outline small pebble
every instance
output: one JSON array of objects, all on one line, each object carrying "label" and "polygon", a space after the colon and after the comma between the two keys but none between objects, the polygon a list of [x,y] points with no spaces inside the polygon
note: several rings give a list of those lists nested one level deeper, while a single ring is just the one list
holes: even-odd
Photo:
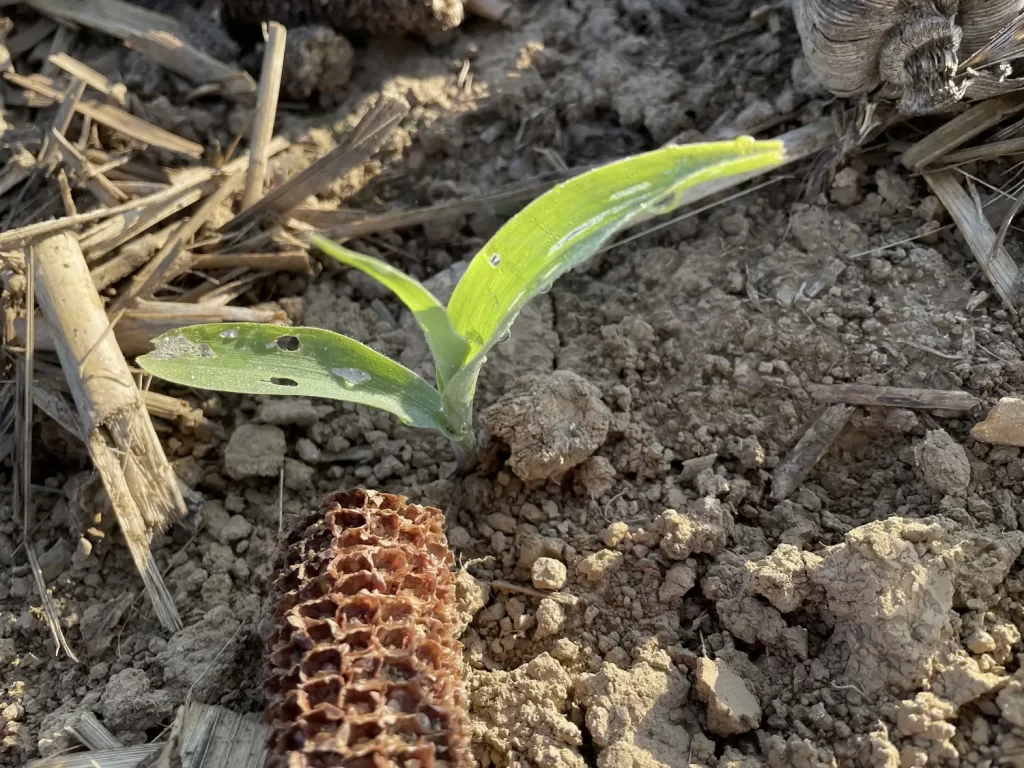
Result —
[{"label": "small pebble", "polygon": [[531,570],[532,582],[535,588],[554,591],[560,589],[565,585],[567,578],[567,570],[565,565],[559,561],[548,557],[540,557],[534,563]]},{"label": "small pebble", "polygon": [[317,464],[320,460],[321,456],[321,452],[317,445],[307,438],[300,438],[296,443],[296,451],[300,459],[307,464]]},{"label": "small pebble", "polygon": [[540,523],[546,521],[547,518],[543,511],[537,506],[531,503],[524,503],[520,509],[520,516],[529,522],[534,523]]},{"label": "small pebble", "polygon": [[515,519],[508,515],[497,513],[492,513],[486,517],[486,522],[497,531],[511,535],[515,533],[516,525]]},{"label": "small pebble", "polygon": [[447,536],[449,546],[456,549],[468,547],[471,542],[471,537],[466,528],[459,526],[454,526],[448,529]]},{"label": "small pebble", "polygon": [[519,545],[519,566],[525,569],[531,569],[538,558],[543,557],[561,558],[565,545],[561,539],[554,537],[545,537],[531,534],[523,538]]},{"label": "small pebble", "polygon": [[629,526],[624,522],[619,521],[612,523],[605,528],[601,535],[603,543],[610,549],[615,549],[629,534]]},{"label": "small pebble", "polygon": [[604,655],[604,661],[615,665],[622,669],[627,669],[630,664],[630,655],[620,646],[616,646]]},{"label": "small pebble", "polygon": [[973,653],[977,654],[990,653],[996,649],[996,643],[992,635],[985,631],[980,630],[975,632],[967,639],[966,644],[969,650]]},{"label": "small pebble", "polygon": [[624,559],[621,553],[606,549],[590,555],[579,562],[577,569],[580,575],[586,580],[595,584],[603,581],[612,570],[621,567]]},{"label": "small pebble", "polygon": [[540,601],[535,617],[537,626],[534,635],[534,641],[558,634],[564,629],[566,620],[564,607],[556,600],[549,598],[545,598]]},{"label": "small pebble", "polygon": [[491,549],[497,554],[501,554],[505,552],[509,545],[508,536],[501,531],[495,531],[490,538]]}]

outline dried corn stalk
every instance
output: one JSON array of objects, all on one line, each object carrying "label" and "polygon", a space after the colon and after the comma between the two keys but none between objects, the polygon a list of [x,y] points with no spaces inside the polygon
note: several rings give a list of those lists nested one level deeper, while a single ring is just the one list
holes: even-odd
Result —
[{"label": "dried corn stalk", "polygon": [[464,768],[471,764],[463,725],[465,701],[461,683],[461,649],[456,633],[453,557],[445,539],[443,513],[438,509],[407,504],[404,497],[364,490],[329,495],[318,510],[301,521],[290,534],[275,591],[275,631],[269,641],[268,718],[274,729],[267,768],[379,768],[398,765],[425,768]]},{"label": "dried corn stalk", "polygon": [[159,441],[133,377],[110,327],[101,299],[89,275],[88,267],[77,240],[67,233],[50,236],[35,246],[33,259],[37,296],[78,411],[90,455],[102,478],[133,559],[140,572],[161,624],[173,632],[183,625],[148,546],[152,537],[186,516],[188,512],[177,481]]}]

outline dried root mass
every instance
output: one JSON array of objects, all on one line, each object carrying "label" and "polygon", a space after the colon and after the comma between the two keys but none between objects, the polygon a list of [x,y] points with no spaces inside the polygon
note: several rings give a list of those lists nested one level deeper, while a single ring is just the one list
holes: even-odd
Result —
[{"label": "dried root mass", "polygon": [[275,631],[269,641],[268,720],[275,727],[267,768],[383,768],[387,766],[415,766],[419,768],[462,768],[471,764],[463,723],[465,703],[461,680],[461,647],[456,634],[453,558],[444,534],[441,510],[407,504],[404,497],[359,490],[329,495],[318,510],[301,521],[290,534],[275,589]]},{"label": "dried root mass", "polygon": [[861,95],[882,84],[900,98],[900,109],[908,115],[946,110],[964,96],[965,86],[958,81],[958,64],[980,49],[998,32],[1024,9],[1023,0],[794,0],[793,9],[804,52],[810,66],[830,91],[842,97]]}]

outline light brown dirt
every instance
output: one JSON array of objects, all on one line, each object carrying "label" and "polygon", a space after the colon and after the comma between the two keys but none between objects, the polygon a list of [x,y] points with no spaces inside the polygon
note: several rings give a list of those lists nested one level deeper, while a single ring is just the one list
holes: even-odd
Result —
[{"label": "light brown dirt", "polygon": [[[95,494],[81,492],[85,455],[51,428],[39,426],[40,475],[38,551],[66,631],[83,663],[54,656],[18,541],[20,524],[9,504],[0,505],[0,765],[18,765],[71,744],[60,728],[76,711],[93,710],[126,744],[154,739],[184,696],[245,710],[262,710],[261,655],[280,517],[287,525],[335,489],[366,485],[444,509],[460,569],[457,586],[475,755],[483,768],[640,767],[791,768],[1024,765],[1024,603],[1021,450],[975,442],[969,429],[999,397],[1021,393],[1024,369],[1020,322],[993,300],[967,302],[988,286],[934,198],[884,150],[855,156],[820,197],[802,198],[809,170],[609,251],[567,277],[529,306],[483,370],[477,407],[480,414],[557,371],[577,374],[607,411],[607,432],[574,455],[565,477],[546,480],[548,462],[526,482],[503,444],[486,470],[463,479],[444,440],[407,429],[385,414],[341,404],[186,393],[217,423],[214,436],[173,435],[166,444],[180,474],[208,498],[192,529],[179,527],[153,545],[187,628],[168,637],[150,613],[130,560]],[[281,118],[285,130],[308,141],[273,170],[292,174],[328,149],[380,91],[409,97],[413,112],[379,156],[337,183],[320,204],[391,208],[459,198],[550,171],[619,157],[680,136],[688,141],[797,126],[824,115],[831,103],[807,73],[788,11],[750,16],[759,2],[555,0],[521,4],[523,26],[508,32],[471,19],[445,47],[373,42],[356,46],[351,76],[332,113]],[[863,407],[800,489],[784,502],[770,501],[770,473],[821,410],[805,385],[835,382],[967,389],[986,405],[966,415]],[[305,323],[345,332],[429,375],[427,349],[397,302],[367,279],[348,271],[280,282],[276,289]],[[352,243],[430,281],[439,295],[503,219],[482,211]],[[230,117],[179,109],[177,126],[214,136]],[[987,183],[1002,185],[1011,171],[999,164],[972,169]],[[183,101],[163,79],[146,101]],[[88,555],[78,543],[87,528],[97,529]],[[117,699],[132,695],[144,704],[134,713]],[[286,491],[279,507],[277,476],[283,466]]]}]

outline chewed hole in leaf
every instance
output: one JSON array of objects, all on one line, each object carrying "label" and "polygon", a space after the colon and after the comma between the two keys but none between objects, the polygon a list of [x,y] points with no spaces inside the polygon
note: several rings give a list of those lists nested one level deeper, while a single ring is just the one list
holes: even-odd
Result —
[{"label": "chewed hole in leaf", "polygon": [[271,377],[269,380],[270,383],[281,386],[296,387],[298,386],[298,382],[292,379],[280,377]]},{"label": "chewed hole in leaf", "polygon": [[179,333],[179,335],[159,338],[154,341],[155,348],[150,356],[157,360],[173,360],[183,357],[198,357],[211,358],[216,356],[209,344],[195,343]]},{"label": "chewed hole in leaf", "polygon": [[287,351],[298,351],[301,345],[299,339],[293,335],[284,335],[275,340],[276,346],[281,349]]}]

